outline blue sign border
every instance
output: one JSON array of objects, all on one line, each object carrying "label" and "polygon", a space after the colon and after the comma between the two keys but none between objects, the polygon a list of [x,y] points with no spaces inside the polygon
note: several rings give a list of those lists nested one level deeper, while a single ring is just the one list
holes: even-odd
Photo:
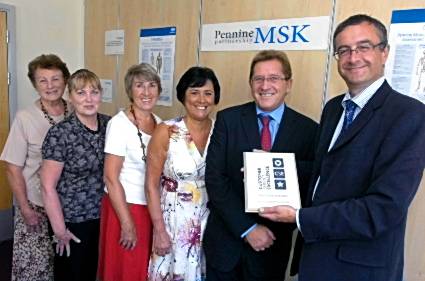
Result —
[{"label": "blue sign border", "polygon": [[170,26],[172,27],[153,28],[149,29],[141,29],[140,32],[140,37],[146,37],[159,36],[163,36],[176,35],[176,27],[174,26]]},{"label": "blue sign border", "polygon": [[425,22],[425,9],[412,9],[408,10],[397,10],[392,12],[392,16],[391,23],[395,24],[400,23],[410,23]]}]

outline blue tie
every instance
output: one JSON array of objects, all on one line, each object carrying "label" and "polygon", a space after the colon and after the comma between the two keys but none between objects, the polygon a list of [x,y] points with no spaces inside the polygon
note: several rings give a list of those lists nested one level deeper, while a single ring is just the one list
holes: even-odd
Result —
[{"label": "blue tie", "polygon": [[357,105],[351,100],[346,100],[345,103],[345,112],[343,124],[340,134],[340,136],[343,135],[348,128],[350,126],[354,119],[354,115]]}]

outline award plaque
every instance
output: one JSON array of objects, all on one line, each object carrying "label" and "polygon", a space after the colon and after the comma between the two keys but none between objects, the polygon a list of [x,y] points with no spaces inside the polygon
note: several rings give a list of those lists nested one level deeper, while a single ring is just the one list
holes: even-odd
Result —
[{"label": "award plaque", "polygon": [[259,208],[264,207],[270,207],[280,205],[289,205],[298,210],[301,206],[298,179],[296,167],[295,156],[293,153],[280,153],[258,152],[244,152],[244,162],[245,212],[258,212]]}]

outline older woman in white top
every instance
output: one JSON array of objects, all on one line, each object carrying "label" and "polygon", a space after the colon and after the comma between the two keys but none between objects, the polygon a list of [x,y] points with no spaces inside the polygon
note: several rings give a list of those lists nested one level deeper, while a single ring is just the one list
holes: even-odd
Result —
[{"label": "older woman in white top", "polygon": [[125,77],[125,89],[131,103],[127,109],[118,113],[109,122],[106,135],[105,150],[106,154],[104,176],[107,193],[102,200],[101,219],[100,255],[99,259],[98,278],[105,281],[113,280],[118,281],[146,280],[147,270],[151,248],[152,226],[146,204],[144,189],[146,157],[146,147],[157,124],[161,121],[152,111],[159,97],[161,90],[161,84],[160,79],[153,67],[148,64],[143,63],[129,68]]}]

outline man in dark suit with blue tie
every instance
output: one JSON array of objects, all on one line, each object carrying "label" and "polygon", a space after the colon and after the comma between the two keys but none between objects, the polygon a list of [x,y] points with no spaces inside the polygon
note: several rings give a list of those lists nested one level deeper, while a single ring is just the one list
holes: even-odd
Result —
[{"label": "man in dark suit with blue tie", "polygon": [[262,216],[274,221],[289,222],[296,222],[304,240],[299,269],[299,281],[368,281],[401,281],[403,277],[404,238],[408,208],[417,190],[423,174],[425,162],[425,105],[418,101],[394,91],[384,78],[384,65],[387,59],[389,50],[385,26],[379,21],[367,15],[355,15],[340,23],[334,33],[334,52],[338,65],[338,70],[348,87],[348,92],[330,100],[324,108],[321,121],[313,175],[305,207],[298,210],[285,206],[278,206],[262,210]]},{"label": "man in dark suit with blue tie", "polygon": [[314,153],[314,139],[317,132],[317,123],[288,107],[283,101],[292,87],[292,73],[289,61],[285,53],[278,51],[268,50],[257,53],[252,62],[249,77],[251,91],[254,101],[218,112],[206,159],[206,186],[209,198],[210,213],[204,235],[203,245],[206,256],[208,281],[253,281],[258,280],[273,281],[284,280],[286,266],[289,258],[292,234],[295,224],[283,224],[272,222],[252,213],[245,213],[243,174],[240,170],[243,166],[243,152],[249,152],[258,149],[275,152],[291,152],[296,154],[299,180],[302,194],[306,193],[311,172]]}]

